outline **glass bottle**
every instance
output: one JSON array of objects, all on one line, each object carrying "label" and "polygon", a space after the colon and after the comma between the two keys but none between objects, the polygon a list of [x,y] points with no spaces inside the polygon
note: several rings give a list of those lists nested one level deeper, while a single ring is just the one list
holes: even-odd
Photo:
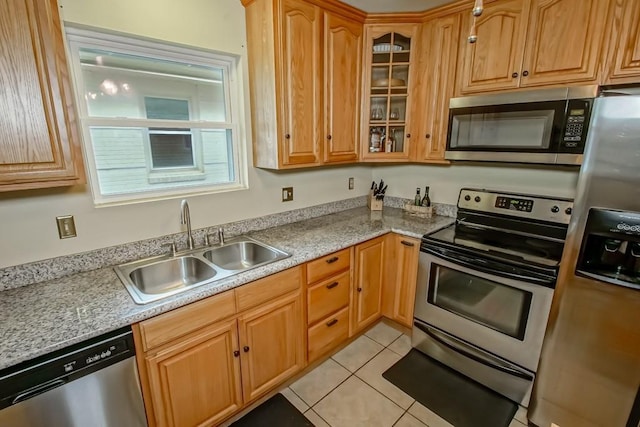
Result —
[{"label": "glass bottle", "polygon": [[416,190],[416,194],[414,199],[414,203],[416,206],[420,206],[421,204],[420,188],[418,187]]},{"label": "glass bottle", "polygon": [[431,205],[431,201],[429,195],[429,186],[426,186],[425,188],[425,192],[421,202],[421,206],[426,207],[430,207]]}]

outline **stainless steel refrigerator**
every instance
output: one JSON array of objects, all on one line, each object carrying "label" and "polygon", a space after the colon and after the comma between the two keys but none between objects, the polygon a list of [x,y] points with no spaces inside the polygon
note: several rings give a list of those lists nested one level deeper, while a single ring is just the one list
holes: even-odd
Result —
[{"label": "stainless steel refrigerator", "polygon": [[634,427],[640,426],[640,119],[640,88],[613,88],[605,91],[596,99],[582,168],[580,172],[574,208],[563,255],[557,284],[528,415],[531,422],[540,427]]}]

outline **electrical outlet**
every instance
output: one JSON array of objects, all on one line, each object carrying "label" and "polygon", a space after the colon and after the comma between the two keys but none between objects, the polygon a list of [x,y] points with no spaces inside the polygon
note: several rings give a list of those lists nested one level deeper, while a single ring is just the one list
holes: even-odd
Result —
[{"label": "electrical outlet", "polygon": [[74,217],[71,215],[62,216],[56,217],[57,225],[60,239],[72,238],[77,236],[74,220]]},{"label": "electrical outlet", "polygon": [[282,202],[294,201],[293,200],[293,187],[286,187],[282,188]]},{"label": "electrical outlet", "polygon": [[353,190],[354,188],[354,178],[352,177],[351,176],[348,180],[348,188],[349,190]]}]

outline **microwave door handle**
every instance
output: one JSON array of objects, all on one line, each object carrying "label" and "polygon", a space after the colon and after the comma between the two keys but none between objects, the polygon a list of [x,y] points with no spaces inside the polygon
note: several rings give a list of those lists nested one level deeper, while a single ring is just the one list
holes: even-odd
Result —
[{"label": "microwave door handle", "polygon": [[492,269],[482,265],[470,262],[467,257],[460,255],[444,249],[441,251],[422,246],[421,250],[425,252],[450,262],[467,268],[495,276],[500,276],[512,279],[517,280],[539,283],[539,284],[548,285],[551,281],[542,279],[535,277],[522,275],[505,271],[499,268],[497,263],[491,263],[498,268]]},{"label": "microwave door handle", "polygon": [[418,328],[440,344],[477,362],[489,367],[517,377],[528,380],[533,380],[533,376],[525,372],[510,366],[493,357],[489,357],[474,348],[459,342],[455,343],[448,337],[418,322],[414,322],[414,326]]}]

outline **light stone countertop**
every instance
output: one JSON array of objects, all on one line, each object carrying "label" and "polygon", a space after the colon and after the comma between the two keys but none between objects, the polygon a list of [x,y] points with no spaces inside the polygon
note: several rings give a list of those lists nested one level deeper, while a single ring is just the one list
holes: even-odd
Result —
[{"label": "light stone countertop", "polygon": [[298,222],[249,233],[251,237],[292,254],[289,258],[205,285],[162,300],[144,305],[136,305],[111,267],[75,274],[49,281],[0,292],[0,369],[5,368],[93,337],[140,321],[255,280],[384,234],[390,231],[417,238],[445,227],[453,223],[455,218],[441,216],[425,219],[410,216],[399,209],[385,207],[384,212],[372,212],[365,206]]}]

